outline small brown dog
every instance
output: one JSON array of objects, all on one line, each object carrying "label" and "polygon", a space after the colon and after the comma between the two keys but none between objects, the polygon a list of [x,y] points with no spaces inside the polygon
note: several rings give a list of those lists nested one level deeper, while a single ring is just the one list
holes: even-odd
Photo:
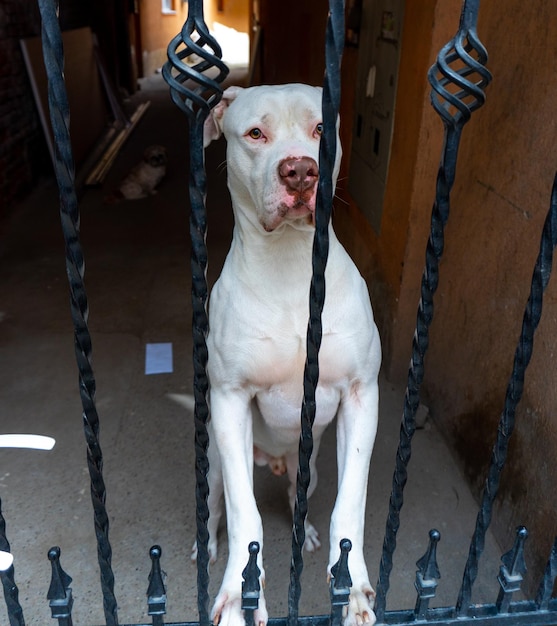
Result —
[{"label": "small brown dog", "polygon": [[147,197],[156,193],[156,188],[166,174],[167,153],[165,147],[160,145],[153,145],[146,148],[143,154],[143,160],[132,168],[128,175],[124,177],[115,190],[105,197],[104,201],[109,204],[118,202],[122,200],[134,200]]}]

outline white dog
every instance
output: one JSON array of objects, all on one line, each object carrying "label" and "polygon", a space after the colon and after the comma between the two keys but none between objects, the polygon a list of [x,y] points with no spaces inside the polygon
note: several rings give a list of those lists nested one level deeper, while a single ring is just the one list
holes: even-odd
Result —
[{"label": "white dog", "polygon": [[[229,543],[229,557],[223,581],[212,611],[212,619],[224,626],[244,626],[241,605],[242,571],[247,561],[249,542],[256,541],[263,545],[262,523],[253,494],[253,463],[269,463],[274,473],[288,473],[291,481],[290,498],[294,504],[309,304],[320,135],[322,131],[320,88],[293,84],[247,88],[229,87],[205,124],[205,145],[224,134],[227,140],[228,183],[235,217],[233,240],[221,274],[211,293],[208,373],[211,384],[209,534],[209,551],[213,561],[217,553],[217,532],[223,492],[225,497]],[[345,623],[355,625],[376,620],[372,610],[374,594],[363,557],[364,518],[369,465],[377,427],[378,407],[378,374],[382,352],[365,283],[330,226],[330,247],[326,276],[327,293],[323,315],[323,338],[319,356],[320,374],[317,390],[310,496],[317,483],[315,461],[321,437],[327,425],[337,416],[338,493],[331,519],[329,570],[339,557],[339,541],[346,536],[353,543],[349,564],[353,584]],[[306,550],[320,547],[317,531],[306,522]],[[257,624],[266,624],[268,617],[263,593],[255,617]],[[336,156],[334,180],[338,175],[341,149]],[[261,551],[258,563],[264,579]]]}]

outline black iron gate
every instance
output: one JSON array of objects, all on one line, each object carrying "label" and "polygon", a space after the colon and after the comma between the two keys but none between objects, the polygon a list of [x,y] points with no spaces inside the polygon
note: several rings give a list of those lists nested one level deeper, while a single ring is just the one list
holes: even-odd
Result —
[{"label": "black iron gate", "polygon": [[[475,32],[480,0],[464,0],[457,35],[442,49],[428,76],[432,89],[432,104],[444,123],[445,138],[438,175],[409,372],[374,610],[379,624],[423,623],[448,624],[557,624],[557,599],[551,597],[557,570],[557,539],[554,544],[535,599],[513,602],[512,594],[520,590],[524,569],[524,544],[528,534],[524,526],[518,529],[513,548],[502,556],[498,596],[492,604],[471,605],[471,596],[513,427],[516,409],[522,394],[525,372],[531,357],[535,330],[540,320],[544,291],[548,283],[557,239],[557,182],[554,184],[520,336],[462,582],[455,606],[429,609],[440,575],[435,556],[440,533],[431,529],[427,551],[417,562],[415,608],[401,611],[385,610],[419,399],[441,257],[461,134],[472,113],[485,102],[484,89],[492,79],[486,67],[487,54]],[[193,300],[197,542],[199,625],[208,626],[207,445],[207,317],[205,179],[202,133],[203,122],[222,95],[220,84],[229,72],[221,59],[221,49],[204,24],[202,0],[190,0],[188,18],[183,30],[169,45],[169,61],[163,70],[175,103],[187,114],[190,122],[190,176]],[[49,84],[49,101],[56,146],[56,172],[60,193],[60,212],[66,247],[66,258],[84,424],[105,619],[107,626],[118,624],[103,476],[103,458],[98,438],[99,422],[95,404],[95,381],[90,361],[91,343],[87,322],[88,305],[83,283],[84,266],[79,234],[79,217],[69,136],[69,110],[63,77],[63,53],[55,0],[38,0],[43,22],[43,46]],[[328,251],[327,227],[332,207],[331,156],[335,154],[335,126],[340,100],[340,63],[343,46],[344,10],[343,0],[330,0],[326,47],[326,71],[323,96],[324,132],[320,150],[320,169],[314,246],[303,404],[301,416],[300,461],[292,544],[292,558],[287,618],[270,619],[272,626],[301,623],[317,626],[342,623],[342,607],[347,604],[350,586],[349,565],[350,539],[343,540],[331,587],[331,613],[325,616],[299,617],[300,577],[303,566],[302,550],[312,439],[311,430],[315,412],[315,390],[318,378],[317,359],[321,337],[320,320],[324,302],[324,273]],[[60,548],[52,548],[48,555],[53,573],[48,595],[52,616],[61,625],[72,625],[71,579],[60,567]],[[161,548],[153,545],[149,553],[152,561],[148,590],[148,612],[154,624],[164,624],[166,593],[161,573]],[[256,556],[260,546],[253,542],[248,549],[242,600],[247,624],[251,623],[259,592]],[[24,622],[13,565],[0,573],[10,625],[22,626]],[[0,512],[0,550],[10,552],[4,520]],[[183,62],[194,54],[199,60],[190,65]],[[209,78],[209,71],[216,69],[216,78]]]}]

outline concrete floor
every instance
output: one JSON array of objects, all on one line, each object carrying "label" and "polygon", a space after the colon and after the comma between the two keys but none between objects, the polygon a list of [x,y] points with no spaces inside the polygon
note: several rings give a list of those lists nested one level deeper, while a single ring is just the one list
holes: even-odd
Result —
[{"label": "concrete floor", "polygon": [[[121,153],[103,188],[87,190],[80,201],[82,241],[87,262],[86,275],[104,464],[120,623],[147,621],[146,596],[150,545],[161,544],[168,597],[167,621],[196,620],[195,569],[189,557],[194,534],[193,424],[191,414],[168,399],[168,393],[191,393],[191,338],[187,179],[187,125],[183,114],[172,104],[161,80],[152,80],[133,99],[151,99],[151,107]],[[58,440],[52,452],[0,449],[0,497],[15,561],[15,574],[27,624],[45,624],[50,615],[46,598],[50,573],[47,551],[54,544],[62,547],[62,566],[73,578],[75,624],[102,624],[103,617],[73,343],[56,188],[52,180],[45,180],[16,208],[0,242],[0,429],[2,433],[21,432],[49,434]],[[477,507],[438,430],[429,423],[416,433],[387,608],[413,608],[415,562],[426,551],[429,528],[441,530],[438,560],[442,576],[435,605],[450,605],[456,600]],[[403,390],[382,379],[380,424],[369,484],[366,548],[371,580],[376,582],[403,402]],[[256,468],[256,485],[266,532],[267,601],[271,617],[286,615],[290,541],[290,522],[284,480],[272,476],[267,468]],[[152,142],[166,145],[169,155],[168,174],[155,197],[128,203],[104,205],[102,198]],[[208,149],[210,282],[217,276],[230,239],[231,216],[226,187],[222,141]],[[334,432],[330,430],[319,456],[320,486],[310,502],[311,517],[327,543],[328,520],[334,496],[335,473]],[[306,556],[303,578],[302,614],[321,614],[329,611],[325,574],[327,549]],[[500,550],[489,536],[474,601],[494,601]],[[146,343],[173,342],[174,373],[147,376],[144,372]],[[216,592],[225,561],[226,543],[223,536],[219,561],[211,570],[211,594]]]}]

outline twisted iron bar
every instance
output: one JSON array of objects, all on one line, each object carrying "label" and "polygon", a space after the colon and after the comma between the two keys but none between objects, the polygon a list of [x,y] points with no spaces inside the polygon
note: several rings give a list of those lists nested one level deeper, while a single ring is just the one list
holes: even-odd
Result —
[{"label": "twisted iron bar", "polygon": [[[0,571],[0,579],[2,584],[4,595],[10,626],[24,626],[25,622],[23,614],[23,610],[19,602],[19,591],[15,581],[15,572],[13,563],[7,571]],[[2,513],[1,502],[0,498],[0,550],[6,552],[12,552],[6,534],[6,524]]]},{"label": "twisted iron bar", "polygon": [[377,621],[381,623],[384,617],[393,556],[396,546],[396,537],[400,524],[400,513],[403,503],[403,493],[407,480],[407,469],[411,455],[411,444],[415,429],[415,417],[419,402],[419,394],[424,374],[424,360],[429,342],[429,330],[433,317],[433,298],[438,286],[439,274],[439,263],[444,247],[444,228],[448,220],[450,207],[450,194],[454,181],[458,151],[462,129],[474,110],[478,109],[485,101],[484,89],[490,83],[491,75],[484,65],[487,60],[487,53],[477,37],[476,28],[480,0],[466,0],[463,5],[458,32],[452,40],[440,50],[436,63],[427,74],[432,87],[431,104],[444,122],[444,142],[436,185],[436,198],[432,209],[430,234],[426,250],[426,261],[421,283],[421,295],[418,307],[416,327],[412,347],[412,352],[400,431],[400,439],[395,462],[395,468],[381,559],[375,606]]},{"label": "twisted iron bar", "polygon": [[[205,203],[207,182],[205,168],[203,142],[203,125],[211,110],[222,98],[222,90],[220,84],[228,74],[228,67],[221,61],[222,53],[220,46],[210,34],[204,21],[202,0],[190,0],[187,19],[180,34],[173,38],[168,47],[168,60],[163,69],[163,76],[170,88],[172,100],[188,116],[190,131],[190,167],[189,190],[191,207],[190,224],[191,245],[193,365],[194,375],[193,383],[195,403],[194,418],[195,435],[194,440],[195,451],[196,493],[197,581],[199,619],[201,626],[210,624],[208,587],[209,583],[208,521],[209,517],[207,476],[209,469],[207,454],[209,442],[207,427],[209,412],[207,401],[209,383],[206,369],[208,358],[207,344],[208,324],[207,304],[208,294],[206,275],[208,259],[206,242],[207,222]],[[196,54],[201,60],[192,67],[182,61]],[[204,74],[214,67],[218,68],[218,74],[214,80]],[[196,32],[199,37],[196,42],[193,37]]]},{"label": "twisted iron bar", "polygon": [[316,198],[315,225],[312,260],[313,272],[310,288],[309,317],[306,345],[307,351],[304,373],[304,394],[301,412],[301,431],[299,445],[299,459],[292,539],[292,552],[288,598],[288,626],[296,626],[298,618],[298,608],[301,591],[300,580],[303,568],[302,550],[305,539],[304,523],[307,515],[307,493],[310,481],[310,468],[309,464],[313,449],[312,429],[316,412],[315,394],[319,376],[318,356],[322,337],[322,315],[325,299],[325,271],[329,248],[328,231],[332,208],[333,190],[332,176],[337,148],[336,128],[340,102],[340,69],[344,39],[344,0],[330,0],[326,36],[326,66],[323,87],[322,107],[324,128],[319,151],[319,178]]},{"label": "twisted iron bar", "polygon": [[524,313],[520,337],[515,353],[512,372],[507,388],[504,406],[499,422],[496,440],[493,447],[490,465],[483,492],[480,509],[478,514],[456,607],[456,613],[458,617],[466,616],[469,611],[473,584],[477,576],[479,559],[484,549],[486,533],[491,521],[493,504],[498,491],[501,474],[506,461],[509,443],[515,424],[516,409],[523,393],[525,373],[531,358],[535,331],[541,319],[544,292],[548,284],[552,268],[554,251],[557,241],[557,174],[553,183],[549,210],[543,227],[539,253],[533,273],[530,292]]},{"label": "twisted iron bar", "polygon": [[79,374],[79,387],[83,410],[82,416],[87,447],[87,460],[91,484],[91,496],[94,512],[94,519],[104,610],[107,626],[118,625],[117,606],[114,594],[114,577],[111,565],[112,550],[108,538],[109,522],[105,504],[106,491],[102,473],[103,460],[99,439],[99,421],[95,403],[95,393],[96,385],[91,363],[91,339],[88,327],[88,303],[83,280],[84,274],[84,262],[79,233],[80,218],[75,187],[75,172],[69,132],[69,108],[64,79],[64,53],[58,17],[58,2],[54,0],[38,0],[42,21],[42,37],[44,61],[48,80],[48,96],[51,122],[55,143],[55,172],[59,188],[61,225],[65,241],[66,269],[70,290],[70,306],[74,329],[74,345]]}]

